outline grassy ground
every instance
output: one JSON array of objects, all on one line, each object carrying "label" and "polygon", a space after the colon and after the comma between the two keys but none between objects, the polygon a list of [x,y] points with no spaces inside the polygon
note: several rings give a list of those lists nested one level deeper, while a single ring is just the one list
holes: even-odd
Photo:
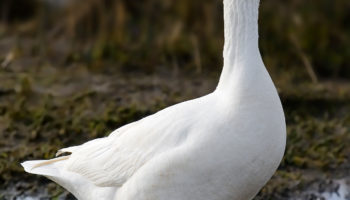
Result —
[{"label": "grassy ground", "polygon": [[[42,188],[49,188],[45,195],[54,198],[65,192],[61,188],[43,178],[25,174],[19,164],[23,160],[54,157],[55,151],[63,147],[79,144],[91,139],[104,136],[120,126],[146,116],[172,104],[209,93],[215,88],[221,68],[222,31],[221,14],[221,1],[168,1],[146,0],[144,6],[121,0],[109,5],[99,3],[104,1],[89,0],[85,7],[77,10],[74,4],[60,11],[51,12],[50,7],[39,4],[24,16],[10,14],[0,24],[0,148],[0,199],[5,197],[9,191],[15,190],[12,194],[19,196],[25,191],[30,193],[43,192]],[[273,199],[282,200],[297,197],[313,199],[302,192],[316,183],[322,185],[326,180],[350,177],[350,90],[349,51],[350,39],[348,1],[320,1],[316,4],[299,0],[281,1],[271,0],[262,2],[261,27],[261,50],[266,64],[278,88],[285,110],[288,127],[288,144],[285,157],[277,173],[256,199]],[[7,0],[8,9],[14,9]]]},{"label": "grassy ground", "polygon": [[[0,131],[2,139],[0,143],[0,180],[2,189],[10,187],[18,187],[23,190],[35,191],[37,187],[48,182],[41,178],[24,173],[19,164],[22,160],[42,158],[52,158],[58,149],[66,146],[79,144],[85,141],[98,137],[103,137],[119,126],[141,118],[169,105],[188,99],[194,98],[212,91],[215,87],[220,67],[214,74],[193,74],[175,70],[170,72],[161,70],[151,73],[140,71],[130,73],[117,70],[95,71],[83,65],[75,65],[59,68],[45,64],[40,67],[29,67],[20,62],[13,64],[11,68],[1,70],[0,103]],[[277,174],[262,191],[260,195],[263,199],[286,199],[298,192],[304,190],[311,183],[316,180],[326,180],[330,178],[349,176],[349,157],[350,129],[350,87],[348,83],[333,82],[314,84],[305,83],[292,85],[276,78],[276,83],[279,89],[287,117],[288,131],[288,145],[284,160]],[[52,184],[49,194],[54,196],[63,191]],[[13,186],[17,182],[28,182],[33,184]]]}]

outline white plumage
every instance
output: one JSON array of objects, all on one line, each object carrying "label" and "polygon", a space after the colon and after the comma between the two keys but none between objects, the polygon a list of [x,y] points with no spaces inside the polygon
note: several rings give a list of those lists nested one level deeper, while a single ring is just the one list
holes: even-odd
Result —
[{"label": "white plumage", "polygon": [[283,156],[286,139],[286,130],[283,110],[275,87],[262,61],[258,46],[258,14],[259,0],[224,0],[225,33],[224,66],[218,87],[214,92],[206,96],[169,107],[157,113],[138,121],[122,127],[113,132],[109,137],[93,140],[82,145],[61,150],[57,153],[72,152],[69,156],[60,157],[47,161],[28,161],[21,164],[27,172],[46,176],[64,187],[80,200],[242,200],[251,200],[271,177],[277,168]]}]

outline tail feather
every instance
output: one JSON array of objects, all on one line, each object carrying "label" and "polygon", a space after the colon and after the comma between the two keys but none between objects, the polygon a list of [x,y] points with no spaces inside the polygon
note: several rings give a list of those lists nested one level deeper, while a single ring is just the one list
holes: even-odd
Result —
[{"label": "tail feather", "polygon": [[68,156],[63,156],[65,157],[61,157],[49,160],[44,160],[28,161],[21,163],[25,171],[29,173],[41,175],[54,177],[59,176],[60,173],[58,169],[54,164],[68,159],[70,157]]},{"label": "tail feather", "polygon": [[26,172],[34,174],[46,176],[46,177],[59,184],[73,194],[77,199],[84,200],[91,200],[98,199],[105,200],[110,199],[117,193],[117,188],[107,187],[99,187],[95,185],[87,179],[76,173],[65,170],[65,164],[70,157],[69,155],[56,158],[49,160],[44,160],[28,161],[21,163],[21,164]]},{"label": "tail feather", "polygon": [[80,177],[78,178],[77,179],[78,175],[68,172],[64,170],[64,166],[67,159],[68,160],[70,156],[62,156],[64,157],[60,157],[49,160],[40,160],[28,161],[21,163],[21,164],[26,172],[33,174],[42,175],[61,185],[69,191],[75,196],[79,199],[84,199],[82,198],[81,197],[81,191],[77,190],[78,189],[76,185],[77,183],[81,182]]},{"label": "tail feather", "polygon": [[[71,156],[64,156],[62,157],[61,157],[49,160],[37,161],[29,161],[22,163],[22,165],[27,172],[33,171],[36,168],[42,167],[48,165],[53,164],[53,163],[65,160],[66,160]],[[30,171],[27,171],[28,170]]]}]

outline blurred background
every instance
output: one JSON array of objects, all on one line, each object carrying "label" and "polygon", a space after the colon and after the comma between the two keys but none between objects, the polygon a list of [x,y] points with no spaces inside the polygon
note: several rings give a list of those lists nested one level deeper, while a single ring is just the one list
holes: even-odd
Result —
[{"label": "blurred background", "polygon": [[[0,199],[73,199],[70,195],[61,188],[42,177],[25,174],[18,163],[28,159],[51,158],[59,148],[80,144],[88,140],[108,135],[114,129],[153,113],[172,104],[207,94],[215,88],[222,66],[223,31],[222,0],[147,0],[141,1],[107,0],[0,0]],[[316,1],[294,0],[262,0],[260,12],[260,49],[265,63],[278,89],[285,109],[288,127],[288,144],[284,160],[277,173],[255,199],[321,199],[321,195],[326,199],[346,199],[346,189],[350,174],[350,0],[320,0]]]}]

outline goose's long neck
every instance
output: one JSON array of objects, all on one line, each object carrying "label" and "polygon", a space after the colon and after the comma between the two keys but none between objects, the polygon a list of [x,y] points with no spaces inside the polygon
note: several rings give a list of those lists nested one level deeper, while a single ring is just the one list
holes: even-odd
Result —
[{"label": "goose's long neck", "polygon": [[224,4],[224,15],[225,37],[224,54],[223,52],[224,60],[224,65],[217,90],[218,89],[220,90],[229,87],[238,78],[234,75],[241,74],[254,73],[254,66],[262,64],[262,62],[258,46],[258,18],[259,0],[223,0]]}]

